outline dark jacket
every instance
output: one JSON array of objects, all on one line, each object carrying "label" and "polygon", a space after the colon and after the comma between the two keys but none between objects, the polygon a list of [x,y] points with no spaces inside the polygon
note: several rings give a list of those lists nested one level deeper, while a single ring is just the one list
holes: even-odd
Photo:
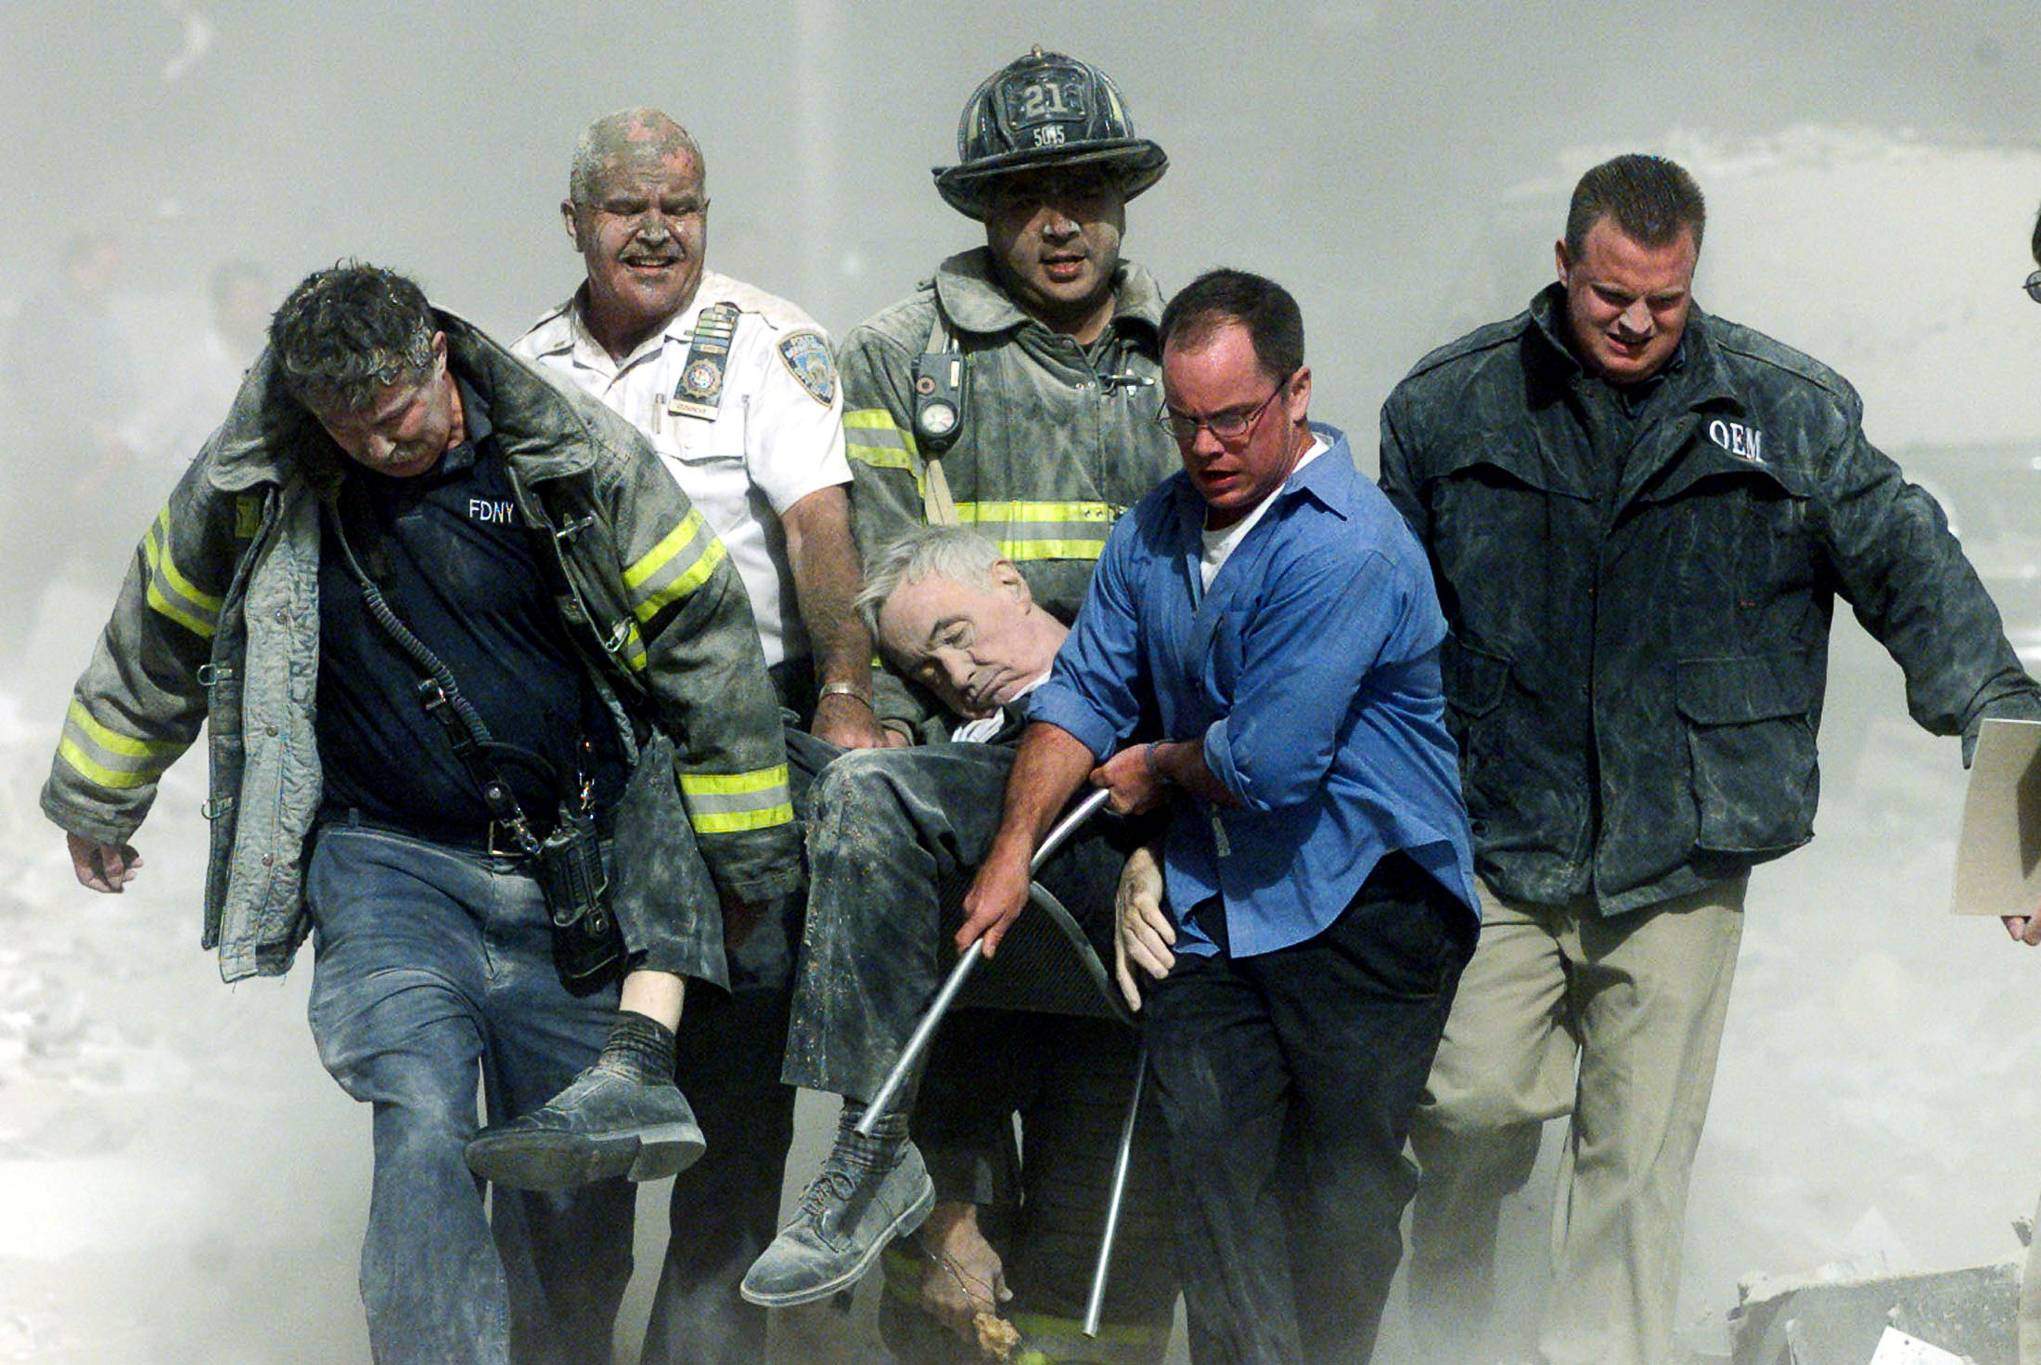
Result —
[{"label": "dark jacket", "polygon": [[1381,484],[1427,546],[1452,635],[1445,649],[1446,689],[1481,874],[1502,897],[1550,904],[1587,892],[1608,915],[1684,894],[1807,842],[1817,802],[1816,744],[1834,599],[1840,594],[1904,669],[1911,715],[1932,733],[1973,735],[1984,714],[2041,715],[2041,689],[2019,668],[1996,611],[1934,501],[1863,437],[1859,396],[1835,372],[1759,333],[1693,310],[1679,353],[1643,406],[1613,497],[1597,497],[1582,386],[1594,384],[1561,342],[1565,296],[1554,285],[1514,319],[1482,328],[1424,358],[1391,395],[1382,412]]},{"label": "dark jacket", "polygon": [[[347,458],[276,381],[266,353],[251,371],[227,419],[192,463],[140,546],[92,661],[77,685],[41,805],[64,830],[102,842],[121,843],[143,822],[164,772],[208,723],[212,830],[203,942],[218,947],[223,977],[284,973],[306,931],[301,862],[323,787],[313,717],[318,667],[319,500],[336,489]],[[722,891],[757,901],[792,890],[800,875],[800,843],[789,800],[783,736],[744,589],[721,546],[635,429],[593,400],[561,390],[468,324],[441,313],[452,370],[484,395],[525,524],[548,529],[568,591],[561,612],[607,695],[619,703],[619,732],[631,754],[645,731],[620,712],[646,717],[675,739],[679,784],[701,855]]]}]

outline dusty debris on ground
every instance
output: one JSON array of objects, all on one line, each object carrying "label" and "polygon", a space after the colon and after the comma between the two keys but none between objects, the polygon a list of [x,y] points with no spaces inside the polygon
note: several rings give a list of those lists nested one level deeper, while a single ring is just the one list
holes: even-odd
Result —
[{"label": "dusty debris on ground", "polygon": [[1874,1359],[1931,1361],[1939,1358],[1891,1341],[1889,1330],[1976,1365],[2017,1365],[2016,1329],[2020,1267],[2011,1262],[1932,1273],[1845,1279],[1748,1277],[1740,1287],[1741,1302],[1731,1313],[1732,1365],[1866,1365]]}]

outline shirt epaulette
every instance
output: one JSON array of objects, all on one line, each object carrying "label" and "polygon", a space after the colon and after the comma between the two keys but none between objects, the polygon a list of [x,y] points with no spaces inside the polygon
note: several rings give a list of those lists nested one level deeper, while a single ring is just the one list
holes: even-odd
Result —
[{"label": "shirt epaulette", "polygon": [[820,332],[824,330],[810,315],[792,302],[749,284],[715,272],[705,272],[697,293],[697,301],[731,303],[742,314],[756,318],[776,332],[811,330]]}]

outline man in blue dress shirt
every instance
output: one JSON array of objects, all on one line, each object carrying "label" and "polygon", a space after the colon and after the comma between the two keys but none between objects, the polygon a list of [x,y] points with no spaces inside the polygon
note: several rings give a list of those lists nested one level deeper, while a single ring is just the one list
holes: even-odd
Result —
[{"label": "man in blue dress shirt", "polygon": [[1154,986],[1146,1033],[1169,1146],[1193,1357],[1200,1361],[1359,1360],[1368,1356],[1401,1246],[1398,1218],[1416,1184],[1403,1141],[1478,925],[1468,825],[1443,709],[1439,648],[1446,631],[1424,554],[1391,504],[1355,470],[1344,435],[1306,419],[1311,387],[1297,303],[1273,281],[1227,269],[1202,276],[1169,303],[1161,325],[1165,408],[1184,466],[1115,526],[1070,639],[1035,699],[1008,786],[1001,829],[968,897],[959,946],[984,933],[989,953],[1026,903],[1031,850],[1088,776],[1124,811],[1172,806],[1163,862],[1176,946],[1174,965]]}]

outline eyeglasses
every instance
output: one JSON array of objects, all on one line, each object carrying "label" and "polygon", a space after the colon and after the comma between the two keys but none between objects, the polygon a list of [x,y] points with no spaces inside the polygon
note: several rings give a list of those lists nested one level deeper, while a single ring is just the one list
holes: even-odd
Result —
[{"label": "eyeglasses", "polygon": [[1155,422],[1169,433],[1180,446],[1188,446],[1194,441],[1200,428],[1207,430],[1221,443],[1230,444],[1245,438],[1271,404],[1286,391],[1296,371],[1292,370],[1280,379],[1269,396],[1251,408],[1233,408],[1205,417],[1176,412],[1165,403],[1156,414]]},{"label": "eyeglasses", "polygon": [[2038,303],[2041,303],[2041,270],[2037,270],[2027,277],[2024,286],[2025,291],[2029,297]]}]

